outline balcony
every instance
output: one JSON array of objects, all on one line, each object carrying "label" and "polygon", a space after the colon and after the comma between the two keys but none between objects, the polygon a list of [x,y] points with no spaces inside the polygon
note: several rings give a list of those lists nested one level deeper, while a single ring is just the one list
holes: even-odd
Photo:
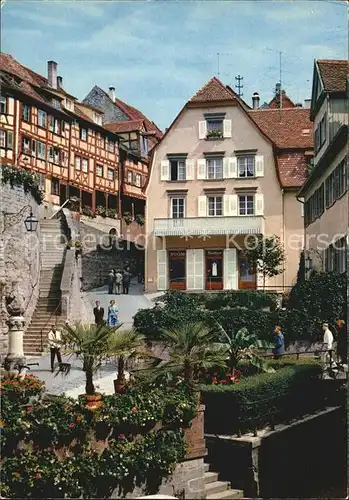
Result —
[{"label": "balcony", "polygon": [[154,219],[154,236],[191,236],[214,235],[252,234],[264,233],[264,220],[263,216],[232,216],[226,217],[222,216],[220,217],[199,217],[176,219]]}]

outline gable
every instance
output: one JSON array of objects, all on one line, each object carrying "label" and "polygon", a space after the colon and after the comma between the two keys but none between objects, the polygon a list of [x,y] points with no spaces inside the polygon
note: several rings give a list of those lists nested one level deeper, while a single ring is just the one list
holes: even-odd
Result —
[{"label": "gable", "polygon": [[313,115],[315,112],[316,107],[321,95],[322,95],[324,89],[320,73],[316,61],[314,62],[313,79],[312,87],[311,104],[311,119],[313,119]]},{"label": "gable", "polygon": [[109,97],[103,90],[96,86],[87,94],[81,103],[90,105],[103,111],[104,113],[104,123],[111,123],[117,121],[127,121],[128,117],[121,110],[118,106],[114,104]]}]

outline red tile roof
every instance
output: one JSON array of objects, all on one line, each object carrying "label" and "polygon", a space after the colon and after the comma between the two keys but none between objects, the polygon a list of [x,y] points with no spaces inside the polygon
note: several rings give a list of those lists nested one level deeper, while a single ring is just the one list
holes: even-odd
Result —
[{"label": "red tile roof", "polygon": [[301,187],[307,178],[308,172],[307,164],[308,160],[303,152],[282,152],[277,155],[276,161],[280,180],[283,187],[288,188],[297,188]]},{"label": "red tile roof", "polygon": [[328,92],[346,92],[349,72],[349,60],[317,60],[317,63],[322,81],[324,86],[324,90]]},{"label": "red tile roof", "polygon": [[144,120],[132,120],[128,121],[123,121],[106,124],[103,126],[109,130],[113,132],[118,133],[128,132],[141,130],[143,126],[144,122]]},{"label": "red tile roof", "polygon": [[232,102],[235,97],[234,93],[227,89],[221,81],[215,77],[214,77],[205,84],[205,85],[198,90],[188,102],[201,102],[228,101]]},{"label": "red tile roof", "polygon": [[264,134],[275,144],[277,148],[300,148],[298,149],[306,148],[313,149],[313,141],[312,124],[310,120],[310,110],[296,107],[287,109],[269,109],[249,110],[248,114]]},{"label": "red tile roof", "polygon": [[[293,108],[295,107],[295,105],[291,99],[286,95],[288,94],[282,94],[282,100],[281,104],[282,109]],[[280,97],[281,96],[277,95],[273,97],[273,98],[269,103],[268,105],[269,109],[279,109],[280,107]]]}]

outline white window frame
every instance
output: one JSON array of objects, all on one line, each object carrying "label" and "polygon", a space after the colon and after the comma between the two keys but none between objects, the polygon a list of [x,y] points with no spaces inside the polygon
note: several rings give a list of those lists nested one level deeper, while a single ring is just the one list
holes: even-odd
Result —
[{"label": "white window frame", "polygon": [[47,115],[46,111],[39,109],[38,110],[38,126],[39,126],[46,129],[47,127]]},{"label": "white window frame", "polygon": [[[222,118],[218,118],[216,119],[206,119],[206,126],[207,134],[211,131],[220,131],[223,138],[224,131],[224,128],[223,123],[224,119]],[[210,124],[214,123],[219,125],[211,129]]]},{"label": "white window frame", "polygon": [[99,177],[103,177],[103,169],[104,171],[103,165],[99,164],[96,164],[96,176]]},{"label": "white window frame", "polygon": [[141,175],[137,173],[136,175],[135,173],[135,184],[137,187],[141,187]]},{"label": "white window frame", "polygon": [[110,153],[114,153],[115,151],[115,142],[110,140],[108,140],[108,150]]},{"label": "white window frame", "polygon": [[109,181],[113,181],[115,180],[115,176],[114,169],[109,167],[107,169],[107,178]]},{"label": "white window frame", "polygon": [[[174,196],[170,198],[170,214],[172,219],[181,219],[185,218],[186,202],[186,201],[185,197],[181,196]],[[176,209],[177,213],[178,216],[180,213],[179,201],[183,201],[183,215],[182,217],[176,216],[178,217],[174,217],[174,213]],[[177,206],[175,210],[174,209],[174,204],[175,200],[177,202]]]},{"label": "white window frame", "polygon": [[82,158],[81,161],[81,171],[84,173],[88,173],[88,159],[84,158]]},{"label": "white window frame", "polygon": [[[241,178],[252,178],[256,177],[256,166],[255,155],[241,155],[237,156],[238,173],[238,177]],[[249,164],[248,166],[249,160],[253,162],[252,169],[252,175],[246,175],[249,171]]]},{"label": "white window frame", "polygon": [[57,148],[53,146],[50,146],[49,149],[48,161],[53,163],[58,164],[60,163],[60,150]]},{"label": "white window frame", "polygon": [[25,136],[23,137],[22,138],[22,146],[23,152],[27,153],[31,151],[31,139]]},{"label": "white window frame", "polygon": [[127,183],[129,184],[133,184],[133,172],[130,170],[128,170],[127,173]]},{"label": "white window frame", "polygon": [[93,118],[94,116],[94,122],[97,124],[102,125],[102,116],[99,114],[95,112],[94,113]]},{"label": "white window frame", "polygon": [[[223,215],[223,209],[224,211],[223,202],[223,196],[221,195],[215,195],[211,196],[207,196],[207,215],[208,217],[221,216]],[[213,213],[210,213],[210,200],[213,200]],[[219,206],[218,200],[220,200],[220,213],[216,213],[218,212],[218,204]]]},{"label": "white window frame", "polygon": [[25,104],[23,104],[22,113],[22,120],[26,122],[30,122],[31,114],[31,107],[29,105]]},{"label": "white window frame", "polygon": [[87,141],[88,132],[86,128],[82,127],[80,129],[80,139],[83,141]]},{"label": "white window frame", "polygon": [[[218,157],[220,158],[206,158],[206,179],[209,180],[222,179],[224,178],[223,165],[223,157]],[[209,172],[211,167],[213,167],[213,176],[210,176]],[[217,175],[218,169],[219,168],[221,175]],[[213,165],[210,165],[210,162],[213,162]],[[217,164],[217,162],[220,162],[220,165]]]},{"label": "white window frame", "polygon": [[80,156],[76,155],[75,158],[75,169],[81,171],[81,162],[82,158]]},{"label": "white window frame", "polygon": [[2,114],[6,114],[7,112],[7,98],[5,96],[1,96],[0,99],[0,113]]},{"label": "white window frame", "polygon": [[[251,216],[255,215],[255,209],[256,211],[255,202],[255,196],[252,194],[239,194],[238,197],[238,215],[241,216]],[[253,209],[252,213],[247,213],[248,211],[248,204],[250,200],[247,199],[252,197]],[[241,210],[241,206],[240,202],[242,198],[245,198],[244,203],[245,213],[242,213]]]},{"label": "white window frame", "polygon": [[[183,159],[179,158],[177,159],[175,158],[169,160],[169,173],[170,181],[185,181],[186,179],[186,161],[184,157]],[[177,179],[173,179],[171,178],[172,168],[172,162],[176,162],[177,164]],[[180,170],[182,175],[180,175],[179,176]]]},{"label": "white window frame", "polygon": [[46,160],[46,144],[40,141],[37,141],[37,158],[44,160]]}]

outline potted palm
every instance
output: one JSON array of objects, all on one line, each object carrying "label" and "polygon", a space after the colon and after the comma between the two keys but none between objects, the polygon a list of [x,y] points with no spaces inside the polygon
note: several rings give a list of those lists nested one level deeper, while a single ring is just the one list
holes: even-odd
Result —
[{"label": "potted palm", "polygon": [[126,330],[117,332],[108,338],[108,350],[109,354],[115,356],[117,359],[117,364],[118,368],[117,373],[117,377],[114,383],[115,393],[122,392],[126,386],[125,367],[126,361],[129,359],[133,359],[138,356],[148,356],[148,353],[143,349],[144,343],[144,336],[133,330]]},{"label": "potted palm", "polygon": [[[80,396],[80,399],[85,400],[89,409],[94,409],[101,405],[101,395],[96,393],[93,380],[93,376],[100,367],[103,360],[110,355],[109,348],[109,343],[110,339],[118,328],[122,325],[120,324],[113,328],[109,328],[107,325],[83,324],[78,322],[71,326],[66,324],[62,336],[62,341],[68,353],[76,356],[82,360],[86,377],[85,394]],[[63,364],[58,371],[68,376],[70,370],[70,364]]]},{"label": "potted palm", "polygon": [[176,326],[169,330],[165,330],[162,335],[162,339],[165,345],[168,349],[168,361],[164,362],[161,367],[157,369],[159,374],[165,372],[174,375],[179,375],[183,377],[183,381],[189,388],[195,392],[198,408],[197,416],[193,419],[190,429],[186,429],[186,438],[188,449],[187,458],[197,458],[204,456],[206,452],[204,436],[204,406],[200,405],[199,374],[200,368],[208,369],[215,366],[224,366],[226,359],[226,349],[220,345],[215,343],[215,332],[203,323],[197,322],[188,322],[190,323]]}]

